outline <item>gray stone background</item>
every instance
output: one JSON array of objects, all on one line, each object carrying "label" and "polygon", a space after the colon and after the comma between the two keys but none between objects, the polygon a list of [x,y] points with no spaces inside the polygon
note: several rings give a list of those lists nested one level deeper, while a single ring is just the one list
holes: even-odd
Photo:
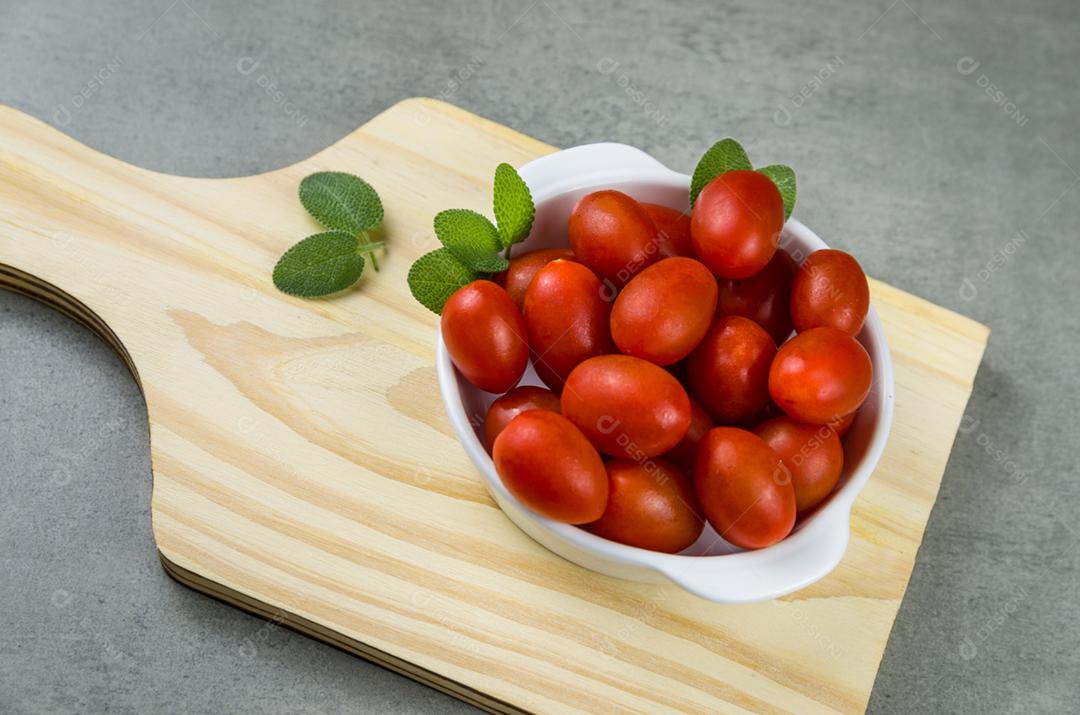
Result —
[{"label": "gray stone background", "polygon": [[[800,173],[799,217],[833,244],[856,253],[869,274],[988,323],[994,330],[871,700],[870,712],[1076,712],[1080,707],[1080,578],[1075,403],[1077,397],[1078,251],[1080,10],[1074,0],[928,2],[924,0],[700,3],[627,0],[581,4],[565,0],[453,2],[232,2],[204,0],[13,2],[0,2],[0,100],[51,123],[94,148],[144,167],[186,175],[231,176],[270,170],[313,154],[402,97],[439,96],[558,146],[608,139],[637,145],[674,167],[689,170],[708,143],[727,134],[745,141],[756,163],[788,162]],[[82,327],[27,299],[0,292],[0,712],[465,712],[469,708],[419,684],[187,590],[167,578],[156,559],[149,526],[149,472],[144,402],[118,358]],[[245,57],[262,63],[252,75],[240,71]]]}]

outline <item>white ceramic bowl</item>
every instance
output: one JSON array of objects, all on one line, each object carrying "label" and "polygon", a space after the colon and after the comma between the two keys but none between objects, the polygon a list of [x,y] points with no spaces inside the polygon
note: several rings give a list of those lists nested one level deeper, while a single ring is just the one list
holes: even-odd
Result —
[{"label": "white ceramic bowl", "polygon": [[[744,551],[720,539],[708,524],[697,542],[679,554],[669,555],[615,543],[570,525],[554,522],[526,509],[503,485],[481,440],[482,421],[489,405],[497,396],[473,387],[455,371],[440,334],[437,346],[437,368],[442,397],[455,432],[501,509],[526,533],[552,551],[581,566],[608,575],[636,581],[661,582],[668,580],[708,600],[726,603],[745,603],[777,597],[803,588],[827,575],[839,563],[848,543],[850,512],[854,501],[875,468],[885,446],[893,418],[894,390],[891,359],[880,321],[872,306],[859,338],[873,361],[874,385],[845,440],[845,468],[838,487],[823,506],[799,524],[785,540],[761,550]],[[642,201],[664,204],[680,210],[687,209],[689,177],[670,170],[645,153],[626,144],[600,143],[565,150],[533,161],[519,170],[534,196],[537,212],[530,238],[515,249],[519,252],[568,244],[565,227],[572,208],[581,197],[597,189],[618,189]],[[827,245],[806,226],[791,218],[785,226],[781,244],[798,260]],[[530,367],[521,384],[542,384]]]}]

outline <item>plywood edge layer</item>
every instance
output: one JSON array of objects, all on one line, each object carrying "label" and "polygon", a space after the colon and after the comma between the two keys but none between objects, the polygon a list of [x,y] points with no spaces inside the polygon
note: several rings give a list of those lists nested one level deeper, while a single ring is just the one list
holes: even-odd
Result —
[{"label": "plywood edge layer", "polygon": [[348,653],[362,658],[486,711],[500,715],[519,715],[528,712],[510,704],[366,644],[326,628],[301,616],[271,606],[230,588],[208,580],[172,562],[165,554],[158,550],[159,559],[166,573],[180,584],[268,621],[281,624],[298,633],[324,642]]}]

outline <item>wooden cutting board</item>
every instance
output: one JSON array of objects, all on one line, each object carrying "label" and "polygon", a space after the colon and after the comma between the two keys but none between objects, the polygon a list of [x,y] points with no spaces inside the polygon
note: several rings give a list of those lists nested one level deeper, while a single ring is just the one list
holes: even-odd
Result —
[{"label": "wooden cutting board", "polygon": [[[87,325],[117,349],[144,390],[150,425],[153,533],[166,571],[186,585],[363,656],[487,709],[499,712],[856,712],[864,710],[988,336],[987,327],[875,281],[872,296],[888,333],[896,370],[896,425],[881,465],[856,503],[851,544],[841,565],[825,581],[776,602],[745,606],[714,605],[671,587],[630,583],[597,575],[560,559],[527,538],[497,509],[453,435],[440,402],[433,363],[436,319],[409,296],[404,276],[413,259],[435,246],[431,217],[445,207],[468,207],[489,213],[492,172],[501,160],[520,165],[554,148],[444,103],[414,98],[396,105],[309,160],[262,175],[230,179],[196,179],[154,173],[102,155],[18,111],[0,106],[0,285],[44,301]],[[345,170],[364,176],[384,198],[388,251],[355,291],[327,300],[295,300],[276,291],[269,280],[275,260],[290,244],[317,229],[296,199],[299,180],[316,170]]]}]

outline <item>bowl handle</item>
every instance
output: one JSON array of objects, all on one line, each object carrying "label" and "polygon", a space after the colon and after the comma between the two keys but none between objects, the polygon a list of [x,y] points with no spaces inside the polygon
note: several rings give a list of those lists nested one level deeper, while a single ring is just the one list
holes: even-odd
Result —
[{"label": "bowl handle", "polygon": [[691,557],[657,567],[668,579],[702,598],[723,603],[745,603],[775,598],[800,589],[818,580],[833,570],[843,557],[850,535],[850,507],[827,514],[818,514],[820,518],[812,520],[795,534],[764,552],[754,553],[748,552],[712,557]]},{"label": "bowl handle", "polygon": [[584,145],[556,152],[529,162],[519,169],[519,173],[533,191],[548,195],[572,188],[574,184],[592,185],[600,177],[608,175],[632,174],[639,178],[642,174],[670,176],[675,173],[647,153],[629,145],[607,142]]}]

